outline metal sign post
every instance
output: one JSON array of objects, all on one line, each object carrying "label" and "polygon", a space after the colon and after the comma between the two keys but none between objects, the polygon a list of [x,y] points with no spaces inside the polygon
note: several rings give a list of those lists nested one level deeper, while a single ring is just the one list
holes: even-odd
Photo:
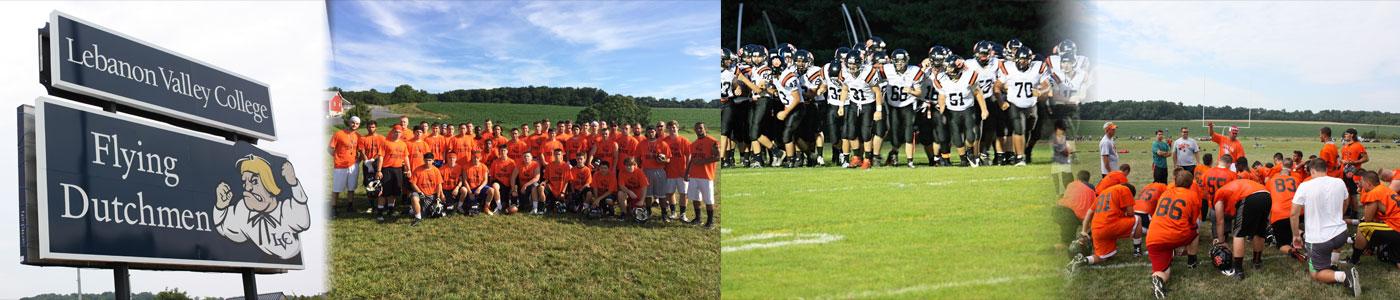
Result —
[{"label": "metal sign post", "polygon": [[123,264],[113,268],[114,274],[115,295],[117,300],[130,300],[131,296],[129,272],[129,268]]},{"label": "metal sign post", "polygon": [[244,300],[250,300],[257,299],[257,292],[255,275],[252,269],[248,268],[243,270],[242,274],[242,278],[244,291]]}]

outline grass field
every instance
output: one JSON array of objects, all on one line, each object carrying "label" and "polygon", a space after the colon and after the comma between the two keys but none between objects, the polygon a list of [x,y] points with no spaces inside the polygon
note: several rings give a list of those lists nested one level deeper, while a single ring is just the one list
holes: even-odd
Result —
[{"label": "grass field", "polygon": [[[380,224],[366,214],[345,215],[342,202],[341,216],[331,220],[330,298],[341,299],[523,298],[532,299],[707,299],[719,297],[720,273],[719,230],[706,230],[698,226],[654,222],[643,225],[615,221],[586,219],[574,216],[529,216],[525,215],[464,217],[460,216],[426,220],[417,227],[409,227],[409,217],[390,224]],[[449,104],[433,103],[427,109],[456,116],[443,118],[454,122],[468,120],[479,123],[486,117],[513,122],[543,118],[571,119],[578,109],[572,107],[533,105],[458,103]],[[416,122],[427,115],[415,106],[402,105],[391,109],[408,115]],[[718,112],[653,109],[654,115],[708,114],[718,119]],[[356,203],[357,208],[366,208],[362,200]],[[714,220],[719,225],[721,213]],[[363,198],[362,189],[356,195]]]},{"label": "grass field", "polygon": [[[1375,125],[1322,122],[1280,121],[1269,121],[1255,120],[1251,123],[1244,120],[1215,120],[1217,132],[1222,132],[1232,125],[1242,127],[1241,135],[1245,137],[1268,137],[1272,138],[1289,137],[1316,137],[1319,128],[1330,125],[1336,137],[1340,138],[1340,133],[1347,128],[1355,128],[1360,132],[1375,131],[1381,136],[1400,136],[1400,126]],[[1125,121],[1114,121],[1119,127],[1118,133],[1119,137],[1142,136],[1151,138],[1156,130],[1163,129],[1170,133],[1178,133],[1181,126],[1190,128],[1193,136],[1200,137],[1207,136],[1206,129],[1200,120],[1127,120]],[[1080,120],[1075,122],[1080,135],[1097,136],[1102,135],[1102,127],[1105,120]],[[1392,139],[1385,142],[1393,142]]]},{"label": "grass field", "polygon": [[[1303,274],[1303,266],[1273,249],[1265,249],[1264,270],[1245,269],[1250,277],[1241,282],[1221,275],[1206,263],[1195,269],[1184,268],[1184,258],[1178,258],[1174,264],[1169,296],[1173,298],[1190,298],[1203,297],[1207,299],[1240,298],[1288,298],[1297,299],[1346,297],[1351,291],[1335,286],[1329,286],[1312,282]],[[1146,257],[1133,257],[1120,251],[1120,255],[1103,264],[1079,271],[1068,280],[1066,295],[1072,298],[1144,298],[1151,297],[1147,275],[1150,269]],[[1270,160],[1275,151],[1287,154],[1295,150],[1303,151],[1304,155],[1316,155],[1322,144],[1316,140],[1317,124],[1266,125],[1284,128],[1262,127],[1257,120],[1251,129],[1242,130],[1247,158]],[[1371,257],[1364,257],[1359,268],[1362,276],[1363,299],[1400,299],[1400,271],[1393,266],[1386,266]],[[1120,150],[1131,150],[1129,154],[1120,154],[1120,162],[1130,164],[1134,171],[1128,176],[1131,183],[1140,186],[1151,181],[1150,141],[1127,141],[1120,139],[1117,145]],[[1364,166],[1371,169],[1400,167],[1400,148],[1380,143],[1366,144],[1371,161]],[[1097,139],[1077,143],[1078,154],[1074,170],[1090,170],[1094,181],[1098,181],[1097,152]],[[1120,137],[1125,131],[1151,133],[1148,129],[1165,122],[1124,121],[1120,123]],[[1204,223],[1201,227],[1203,247],[1210,242],[1210,223]],[[1216,143],[1200,142],[1203,153],[1217,153]],[[1056,221],[1062,226],[1079,226],[1074,218],[1061,218]],[[1118,249],[1131,249],[1131,243],[1124,239]],[[1059,261],[1067,262],[1069,258],[1061,254]],[[1201,252],[1203,260],[1207,258],[1204,247]],[[1340,132],[1339,126],[1331,125],[1335,132]],[[1202,131],[1193,129],[1193,136]],[[1101,126],[1102,121],[1084,121],[1095,122]]]},{"label": "grass field", "polygon": [[726,202],[728,219],[722,234],[722,297],[732,299],[829,298],[1004,298],[1038,299],[1055,297],[1063,283],[1054,242],[1051,212],[1055,191],[1047,176],[1050,167],[1041,163],[1023,167],[941,168],[875,168],[867,171],[835,168],[778,169],[722,169],[719,198]]}]

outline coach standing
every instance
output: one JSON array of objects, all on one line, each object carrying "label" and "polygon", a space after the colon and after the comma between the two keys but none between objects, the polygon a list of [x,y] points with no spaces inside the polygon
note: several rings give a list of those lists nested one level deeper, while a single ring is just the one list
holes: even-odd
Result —
[{"label": "coach standing", "polygon": [[1196,140],[1189,136],[1190,132],[1187,127],[1180,128],[1180,138],[1176,139],[1172,144],[1175,150],[1174,156],[1177,167],[1193,174],[1197,163],[1200,150]]},{"label": "coach standing", "polygon": [[1152,147],[1153,174],[1154,182],[1166,184],[1167,180],[1168,170],[1167,157],[1172,156],[1173,152],[1169,143],[1165,140],[1164,131],[1159,129],[1155,132],[1156,138]]},{"label": "coach standing", "polygon": [[1117,126],[1112,122],[1105,122],[1104,127],[1105,133],[1099,144],[1099,150],[1101,154],[1101,178],[1105,178],[1110,171],[1116,170],[1119,161],[1115,143],[1113,139],[1115,135]]},{"label": "coach standing", "polygon": [[[1301,248],[1304,241],[1307,245],[1308,271],[1313,280],[1324,283],[1341,283],[1345,286],[1352,289],[1354,294],[1359,296],[1360,290],[1356,278],[1356,270],[1353,266],[1346,272],[1330,270],[1334,261],[1339,260],[1341,248],[1347,244],[1347,224],[1343,219],[1343,211],[1348,194],[1345,184],[1339,178],[1328,176],[1328,164],[1320,159],[1313,159],[1307,165],[1313,179],[1300,183],[1292,200],[1293,206],[1290,217],[1290,223],[1293,231],[1293,245]],[[1306,222],[1306,239],[1302,235],[1300,225],[1300,215]]]}]

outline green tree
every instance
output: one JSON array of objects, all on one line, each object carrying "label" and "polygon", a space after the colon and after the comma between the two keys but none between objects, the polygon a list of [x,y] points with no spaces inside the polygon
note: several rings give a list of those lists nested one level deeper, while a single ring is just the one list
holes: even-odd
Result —
[{"label": "green tree", "polygon": [[[639,105],[633,97],[613,95],[605,98],[602,102],[594,104],[585,110],[592,110],[596,111],[596,120],[605,121],[612,123],[649,123],[650,108],[643,105]],[[580,117],[584,116],[584,111],[580,111]]]},{"label": "green tree", "polygon": [[178,288],[165,290],[160,292],[155,295],[155,299],[160,300],[189,300],[191,299],[186,292],[182,291],[181,292]]}]

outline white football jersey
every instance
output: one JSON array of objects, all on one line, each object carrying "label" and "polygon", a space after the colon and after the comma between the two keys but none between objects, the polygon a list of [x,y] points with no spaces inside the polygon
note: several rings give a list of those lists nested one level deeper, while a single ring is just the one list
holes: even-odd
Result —
[{"label": "white football jersey", "polygon": [[1046,79],[1047,73],[1047,66],[1039,61],[1031,61],[1029,67],[1023,71],[1019,69],[1015,63],[1010,63],[1004,61],[999,65],[1000,75],[999,81],[1003,82],[1006,89],[1006,97],[1007,101],[1019,108],[1027,108],[1032,107],[1037,104],[1037,99],[1034,94],[1035,89]]},{"label": "white football jersey", "polygon": [[826,103],[830,105],[837,106],[842,105],[840,97],[840,93],[843,83],[839,80],[833,80],[840,78],[831,78],[829,74],[825,70],[830,67],[831,63],[828,63],[821,72],[822,82],[827,84],[827,88],[825,96]]},{"label": "white football jersey", "polygon": [[[756,84],[759,84],[759,87],[763,90],[754,92],[756,97],[772,97],[776,96],[767,91],[767,88],[776,84],[775,72],[772,71],[770,66],[766,65],[752,68],[751,67],[747,77]],[[765,82],[760,84],[760,81]]]},{"label": "white football jersey", "polygon": [[[804,73],[802,77],[805,77],[803,89],[815,93],[825,81],[825,74],[824,69],[816,66],[809,66]],[[827,99],[826,94],[818,94],[803,100],[810,102],[821,102]]]},{"label": "white football jersey", "polygon": [[978,72],[974,70],[965,68],[958,78],[950,78],[947,73],[940,73],[934,83],[934,87],[938,90],[939,96],[947,98],[947,104],[946,109],[953,111],[964,111],[973,106],[976,101],[974,93],[973,86],[979,76]]},{"label": "white football jersey", "polygon": [[[780,80],[777,83],[776,89],[778,90],[777,98],[784,106],[789,105],[795,101],[799,102],[803,101],[802,97],[805,90],[806,82],[806,78],[803,74],[799,74],[798,70],[794,67],[789,67],[782,72],[779,76]],[[795,91],[798,95],[794,96]]]},{"label": "white football jersey", "polygon": [[853,75],[850,69],[841,71],[841,80],[849,89],[848,93],[849,101],[856,104],[870,104],[875,102],[873,88],[878,88],[879,76],[879,72],[875,70],[869,65],[864,65]]},{"label": "white football jersey", "polygon": [[736,78],[735,73],[737,69],[733,67],[725,69],[722,69],[720,73],[721,81],[721,92],[720,94],[722,98],[728,98],[734,96],[734,83]]},{"label": "white football jersey", "polygon": [[971,58],[965,59],[965,65],[978,73],[976,84],[986,98],[993,93],[993,85],[999,75],[998,68],[1002,60],[996,57],[990,57],[987,64],[985,66],[978,62],[976,58]]},{"label": "white football jersey", "polygon": [[883,73],[886,77],[885,81],[891,88],[886,90],[892,94],[887,97],[890,101],[886,103],[893,107],[905,107],[917,101],[918,97],[904,92],[904,87],[910,87],[919,88],[923,86],[925,77],[920,67],[915,65],[908,65],[903,72],[899,72],[894,64],[887,64],[883,66]]}]

